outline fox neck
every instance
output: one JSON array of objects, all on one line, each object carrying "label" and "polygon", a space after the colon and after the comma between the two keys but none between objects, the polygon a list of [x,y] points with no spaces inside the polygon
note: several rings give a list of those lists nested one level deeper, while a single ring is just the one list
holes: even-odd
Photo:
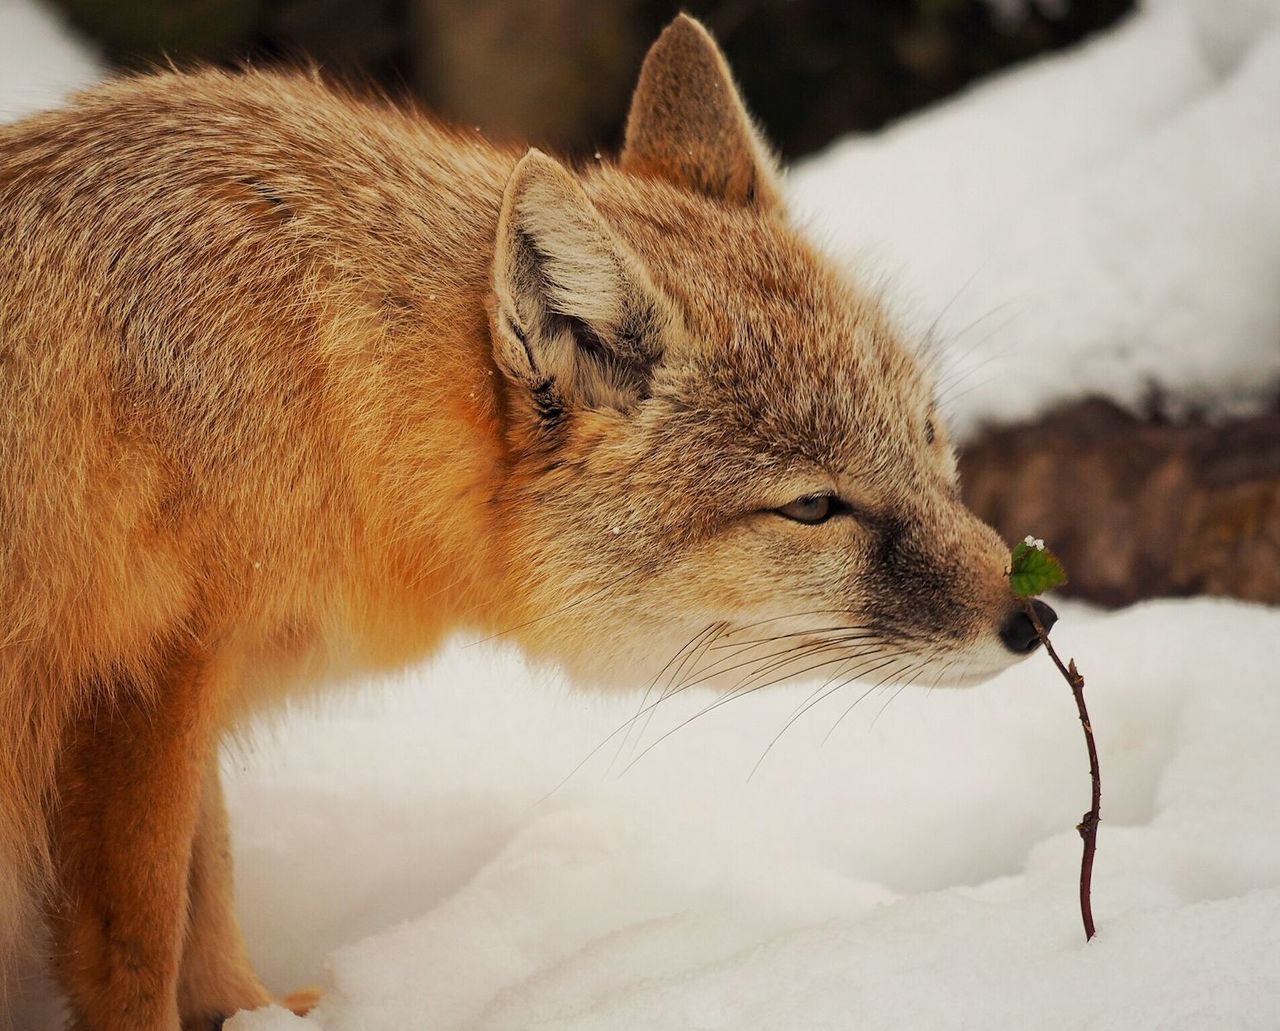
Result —
[{"label": "fox neck", "polygon": [[[376,373],[361,380],[371,417],[349,435],[353,452],[348,468],[368,471],[357,516],[365,543],[365,625],[356,630],[378,665],[400,663],[458,630],[487,634],[501,631],[523,611],[516,598],[508,558],[501,545],[502,512],[496,502],[510,461],[502,416],[501,378],[492,361],[487,308],[490,289],[488,264],[477,263],[473,269],[450,268],[452,283],[424,278],[407,294],[420,326],[401,335],[395,316],[377,329]],[[461,289],[456,277],[460,271],[467,274]],[[474,253],[486,254],[479,238]]]}]

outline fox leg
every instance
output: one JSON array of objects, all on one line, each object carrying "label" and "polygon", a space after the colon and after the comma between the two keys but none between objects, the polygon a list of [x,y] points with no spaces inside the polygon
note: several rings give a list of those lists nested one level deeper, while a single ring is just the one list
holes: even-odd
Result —
[{"label": "fox leg", "polygon": [[75,1031],[179,1031],[178,977],[187,920],[190,865],[207,767],[213,754],[214,718],[221,688],[215,668],[204,660],[177,661],[145,685],[119,683],[113,696],[79,719],[70,731],[59,760],[59,800],[52,821],[55,866],[59,882],[49,913],[55,948],[55,968],[69,996]]},{"label": "fox leg", "polygon": [[235,914],[232,863],[227,817],[216,753],[207,764],[189,871],[189,923],[182,955],[178,988],[179,1009],[184,1031],[214,1031],[222,1021],[240,1010],[268,1005],[273,1000],[253,972]]}]

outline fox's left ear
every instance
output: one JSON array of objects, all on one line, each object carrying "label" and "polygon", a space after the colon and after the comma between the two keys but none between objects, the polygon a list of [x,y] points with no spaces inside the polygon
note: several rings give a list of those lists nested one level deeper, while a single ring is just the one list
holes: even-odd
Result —
[{"label": "fox's left ear", "polygon": [[495,314],[494,357],[501,370],[524,389],[529,400],[545,419],[557,419],[570,407],[609,408],[626,411],[648,396],[652,370],[660,358],[672,310],[639,260],[604,221],[576,179],[561,164],[537,150],[531,150],[516,164],[505,191],[498,226],[494,265]]},{"label": "fox's left ear", "polygon": [[763,212],[782,212],[782,197],[776,164],[746,110],[722,52],[706,29],[696,20],[682,13],[665,29],[646,56],[629,111],[621,166],[628,171],[665,180],[730,205],[750,207]]}]

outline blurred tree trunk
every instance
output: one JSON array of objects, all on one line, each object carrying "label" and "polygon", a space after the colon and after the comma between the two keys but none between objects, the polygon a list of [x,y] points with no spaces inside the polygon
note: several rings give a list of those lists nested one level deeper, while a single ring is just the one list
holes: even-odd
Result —
[{"label": "blurred tree trunk", "polygon": [[643,20],[638,17],[639,0],[587,4],[579,0],[541,0],[537,3],[511,3],[507,0],[416,0],[412,5],[416,87],[447,120],[480,128],[489,136],[530,141],[560,151],[611,138],[621,118],[646,42]]},{"label": "blurred tree trunk", "polygon": [[1063,560],[1072,581],[1064,591],[1105,605],[1123,605],[1145,597],[1209,594],[1280,604],[1280,411],[1215,426],[1199,420],[1177,425],[1138,420],[1105,401],[1088,401],[1063,408],[1032,424],[989,431],[964,452],[960,464],[967,503],[1011,542],[1031,533],[1046,539]]}]

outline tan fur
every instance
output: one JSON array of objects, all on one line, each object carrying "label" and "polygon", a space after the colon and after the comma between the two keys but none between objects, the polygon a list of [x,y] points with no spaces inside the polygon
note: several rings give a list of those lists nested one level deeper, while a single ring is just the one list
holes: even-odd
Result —
[{"label": "tan fur", "polygon": [[[787,227],[776,175],[714,45],[698,24],[681,17],[654,46],[642,72],[621,162],[575,174],[545,155],[501,151],[392,107],[353,100],[305,76],[207,71],[120,80],[84,95],[71,107],[0,131],[0,816],[0,950],[23,939],[24,900],[43,900],[78,1029],[204,1029],[235,1009],[265,1002],[233,920],[226,827],[215,763],[219,735],[295,683],[420,657],[456,630],[509,632],[529,650],[587,678],[642,683],[698,637],[732,643],[746,673],[770,679],[815,666],[853,676],[875,663],[918,676],[959,662],[986,673],[1003,664],[994,635],[1010,607],[1001,542],[958,503],[950,448],[926,437],[932,402],[917,361],[875,301],[847,283]],[[837,491],[858,513],[808,527],[770,511],[821,491]],[[740,690],[744,669],[704,660],[695,680]],[[779,656],[780,634],[802,647]]]}]

